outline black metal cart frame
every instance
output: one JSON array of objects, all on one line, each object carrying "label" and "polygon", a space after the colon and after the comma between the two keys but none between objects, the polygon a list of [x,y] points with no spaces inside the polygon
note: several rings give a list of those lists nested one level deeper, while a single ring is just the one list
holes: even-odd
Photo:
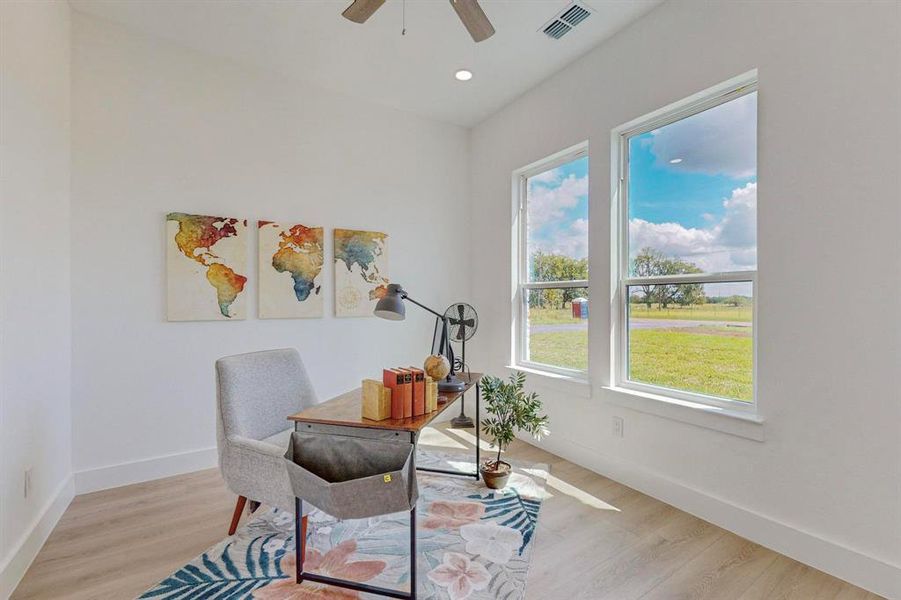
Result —
[{"label": "black metal cart frame", "polygon": [[416,507],[414,506],[410,511],[410,592],[406,592],[363,583],[340,579],[314,573],[304,572],[304,559],[301,522],[303,511],[303,501],[299,498],[295,498],[295,532],[296,566],[295,580],[299,584],[308,581],[326,584],[368,593],[406,600],[416,600]]},{"label": "black metal cart frame", "polygon": [[[417,563],[416,554],[416,506],[411,507],[409,520],[410,538],[410,592],[369,585],[364,583],[340,579],[314,573],[304,572],[304,543],[302,527],[303,500],[295,497],[295,535],[296,566],[295,579],[298,584],[307,581],[336,586],[361,592],[406,600],[416,600]],[[314,424],[297,422],[294,430],[303,430],[308,433],[319,433],[331,435],[343,435],[378,438],[387,434],[396,439],[404,433],[408,433],[413,447],[413,458],[414,462],[418,436],[418,432],[407,432],[378,430],[355,427],[344,427],[333,425],[314,426]],[[456,470],[416,467],[417,471],[467,477],[480,478],[479,468],[480,460],[480,384],[476,383],[476,415],[475,474],[468,473]],[[465,394],[461,394],[459,400],[463,403]]]}]

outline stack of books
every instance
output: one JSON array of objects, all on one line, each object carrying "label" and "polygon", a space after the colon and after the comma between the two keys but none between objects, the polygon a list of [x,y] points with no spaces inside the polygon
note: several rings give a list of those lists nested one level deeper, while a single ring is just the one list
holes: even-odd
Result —
[{"label": "stack of books", "polygon": [[414,367],[406,368],[384,369],[382,383],[371,379],[363,380],[363,391],[362,414],[364,418],[379,421],[387,419],[400,419],[416,417],[435,411],[438,407],[438,394],[437,383],[422,370]]}]

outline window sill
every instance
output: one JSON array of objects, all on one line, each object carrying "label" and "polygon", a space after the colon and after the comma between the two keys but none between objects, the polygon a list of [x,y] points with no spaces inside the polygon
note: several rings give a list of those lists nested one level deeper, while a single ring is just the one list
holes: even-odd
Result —
[{"label": "window sill", "polygon": [[602,386],[602,399],[607,402],[637,411],[710,429],[760,442],[764,442],[764,419],[755,414],[712,406],[619,387]]},{"label": "window sill", "polygon": [[583,398],[591,398],[591,386],[587,377],[582,377],[566,375],[519,365],[507,365],[506,368],[511,371],[521,371],[525,373],[529,376],[529,382],[537,386],[574,395]]}]

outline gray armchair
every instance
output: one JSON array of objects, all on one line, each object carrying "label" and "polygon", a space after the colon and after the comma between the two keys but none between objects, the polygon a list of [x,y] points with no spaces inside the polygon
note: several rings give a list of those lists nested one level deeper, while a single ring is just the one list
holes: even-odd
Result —
[{"label": "gray armchair", "polygon": [[217,416],[217,440],[220,470],[228,488],[239,496],[228,535],[234,534],[248,498],[253,509],[261,503],[289,511],[294,511],[294,495],[290,488],[285,469],[283,456],[288,446],[292,429],[286,420],[287,416],[317,403],[316,395],[299,354],[295,349],[278,349],[237,355],[221,358],[216,363],[218,405]]}]

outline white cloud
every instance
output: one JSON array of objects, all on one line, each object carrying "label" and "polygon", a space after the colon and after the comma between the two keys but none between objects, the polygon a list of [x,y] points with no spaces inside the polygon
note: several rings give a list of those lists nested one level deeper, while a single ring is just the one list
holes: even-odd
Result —
[{"label": "white cloud", "polygon": [[588,176],[578,177],[570,174],[555,187],[547,187],[540,185],[530,185],[528,196],[528,209],[529,229],[533,232],[549,224],[557,222],[563,218],[567,209],[575,207],[581,198],[588,194]]},{"label": "white cloud", "polygon": [[562,255],[580,259],[588,256],[588,230],[589,224],[587,219],[580,218],[575,220],[565,229],[559,230],[552,236],[535,244],[542,252]]},{"label": "white cloud", "polygon": [[[653,131],[651,137],[643,142],[649,144],[658,164],[677,171],[700,173],[711,175],[725,175],[737,178],[754,177],[756,170],[757,94],[751,93]],[[674,159],[683,159],[675,165],[669,162]]]},{"label": "white cloud", "polygon": [[588,251],[588,220],[580,217],[568,223],[567,211],[575,207],[588,194],[588,176],[578,177],[572,174],[564,178],[560,169],[553,169],[538,176],[545,178],[537,186],[534,178],[529,179],[528,212],[528,220],[531,248],[545,252],[564,255],[576,258],[584,258]]},{"label": "white cloud", "polygon": [[726,246],[743,248],[756,247],[756,220],[757,186],[756,182],[752,182],[741,188],[733,190],[731,197],[723,202],[726,212],[719,226],[719,234],[720,242]]},{"label": "white cloud", "polygon": [[735,271],[753,269],[756,265],[756,217],[757,183],[752,182],[741,188],[734,189],[729,198],[724,200],[725,213],[720,221],[706,228],[687,228],[678,223],[654,223],[639,219],[631,219],[629,224],[630,254],[634,257],[642,248],[651,247],[670,257],[674,257],[693,263],[707,272]]}]

